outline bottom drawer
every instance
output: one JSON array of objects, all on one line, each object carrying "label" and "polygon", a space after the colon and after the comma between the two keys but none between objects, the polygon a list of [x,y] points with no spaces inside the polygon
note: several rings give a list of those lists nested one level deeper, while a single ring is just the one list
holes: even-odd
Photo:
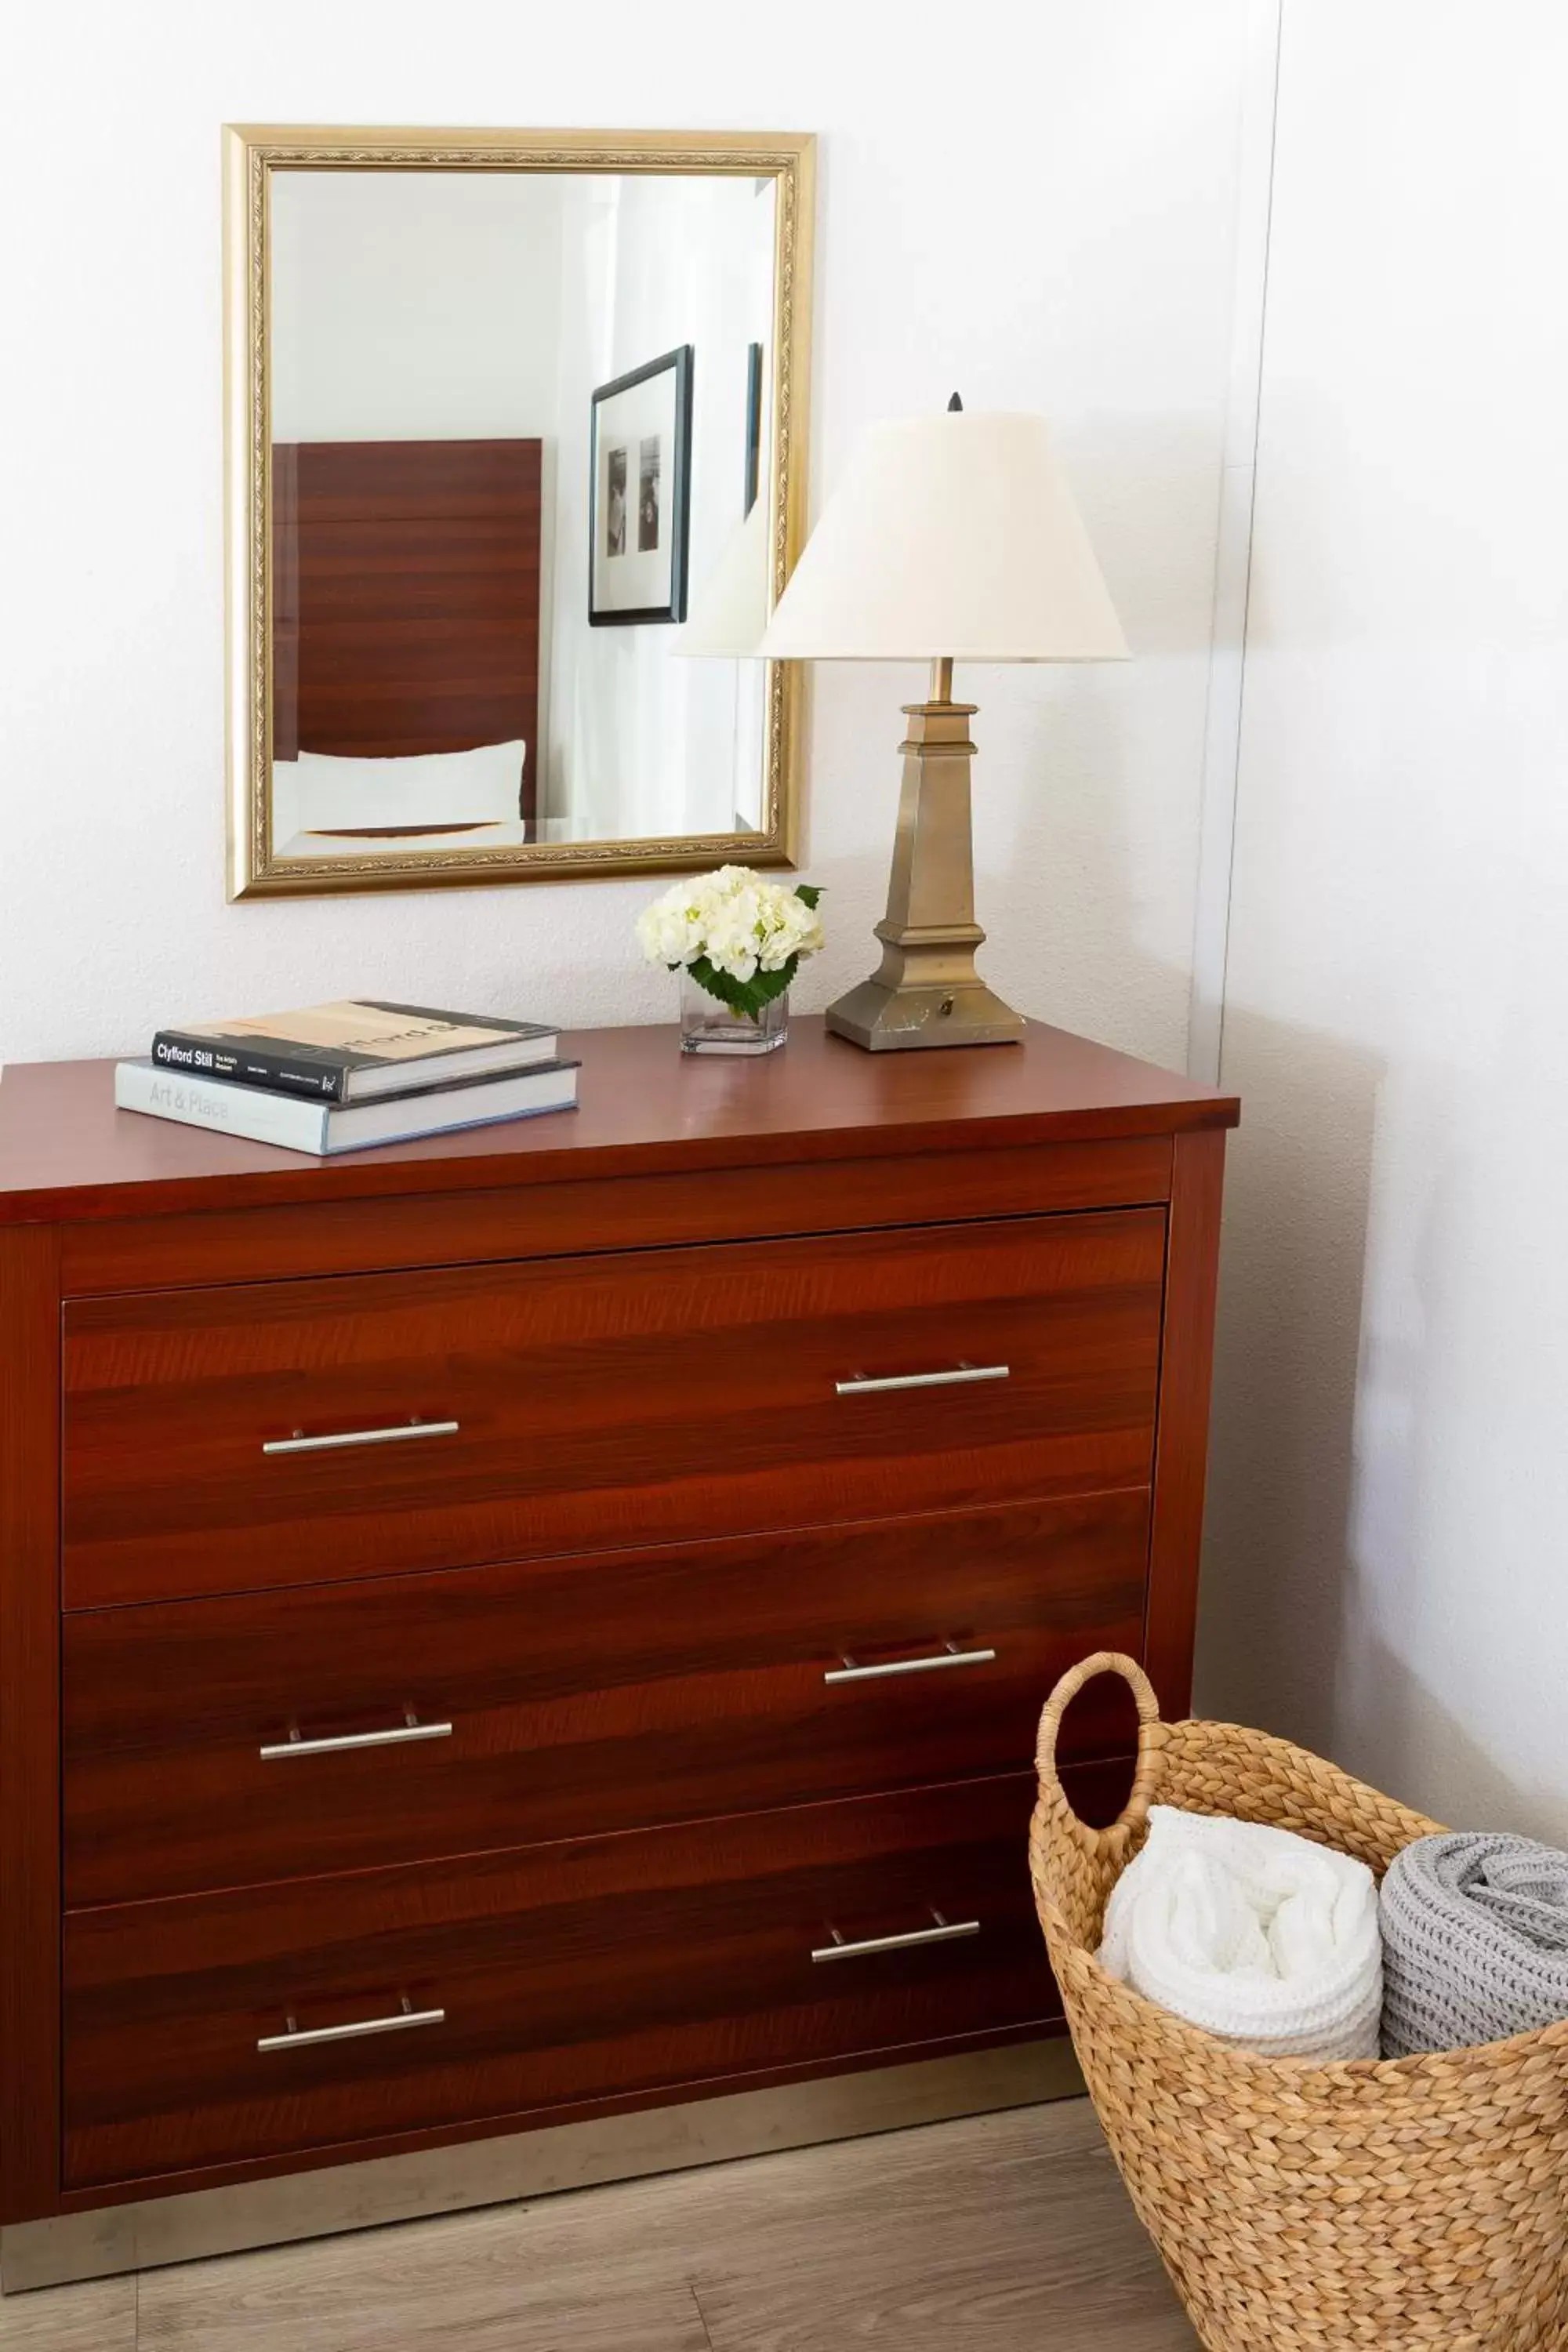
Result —
[{"label": "bottom drawer", "polygon": [[[819,2062],[1052,2018],[1060,2012],[1033,1914],[1025,1849],[1033,1777],[1016,1773],[986,1780],[540,1848],[69,1915],[65,1932],[65,2179],[70,2188],[252,2161],[702,2080]],[[1106,1819],[1128,1783],[1128,1767],[1097,1766],[1070,1774],[1086,1811]]]}]

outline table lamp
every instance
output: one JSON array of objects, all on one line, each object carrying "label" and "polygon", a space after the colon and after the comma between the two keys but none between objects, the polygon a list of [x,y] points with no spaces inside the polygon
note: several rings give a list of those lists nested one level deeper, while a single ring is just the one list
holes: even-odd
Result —
[{"label": "table lamp", "polygon": [[827,1027],[869,1050],[1020,1042],[1026,1024],[976,973],[973,955],[986,935],[974,920],[968,723],[978,706],[952,700],[952,663],[1125,659],[1128,648],[1043,418],[1027,415],[964,413],[956,397],[945,415],[883,423],[866,435],[826,506],[755,650],[766,657],[931,661],[930,699],[909,706],[900,801],[886,914],[874,929],[884,946],[880,969],[827,1008]]}]

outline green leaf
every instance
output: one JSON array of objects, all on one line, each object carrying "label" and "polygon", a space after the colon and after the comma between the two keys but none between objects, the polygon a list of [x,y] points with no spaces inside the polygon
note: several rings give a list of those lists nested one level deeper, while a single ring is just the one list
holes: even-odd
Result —
[{"label": "green leaf", "polygon": [[758,970],[749,981],[740,981],[712,965],[706,956],[697,959],[688,969],[693,980],[709,993],[742,1015],[755,1020],[763,1008],[788,990],[800,961],[796,954],[776,971],[767,972]]},{"label": "green leaf", "polygon": [[809,909],[815,910],[817,907],[826,886],[797,884],[793,894],[802,900]]}]

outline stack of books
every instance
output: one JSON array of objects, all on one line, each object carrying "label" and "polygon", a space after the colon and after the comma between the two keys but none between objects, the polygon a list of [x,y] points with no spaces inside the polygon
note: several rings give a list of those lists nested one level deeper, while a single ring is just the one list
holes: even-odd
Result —
[{"label": "stack of books", "polygon": [[227,1020],[157,1031],[149,1055],[116,1066],[116,1107],[315,1155],[327,1155],[575,1108],[579,1064],[558,1058],[559,1034],[542,1025],[358,999],[253,1018]]}]

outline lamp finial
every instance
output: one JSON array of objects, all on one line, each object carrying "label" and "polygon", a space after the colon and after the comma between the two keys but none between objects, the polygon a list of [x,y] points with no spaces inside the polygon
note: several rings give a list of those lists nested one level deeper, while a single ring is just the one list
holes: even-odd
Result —
[{"label": "lamp finial", "polygon": [[948,413],[962,413],[963,405],[959,392],[955,391],[952,394],[948,404]]}]

